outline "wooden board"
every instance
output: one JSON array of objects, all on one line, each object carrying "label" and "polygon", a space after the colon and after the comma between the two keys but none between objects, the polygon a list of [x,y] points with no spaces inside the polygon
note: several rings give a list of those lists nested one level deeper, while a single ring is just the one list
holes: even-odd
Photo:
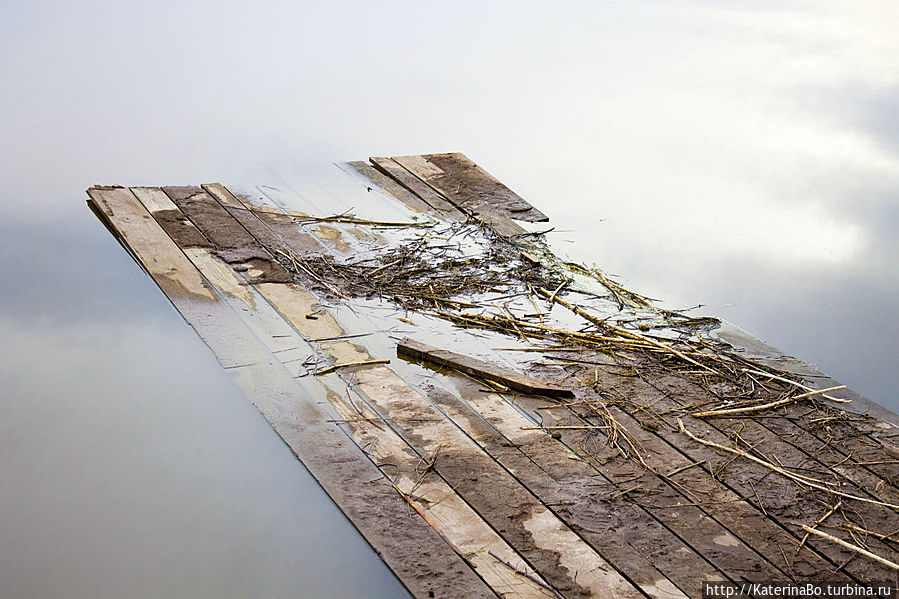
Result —
[{"label": "wooden board", "polygon": [[[417,195],[401,185],[395,180],[365,162],[359,161],[346,162],[339,165],[346,170],[364,178],[372,189],[377,188],[404,205],[409,210],[416,213],[431,214],[441,219],[445,219],[447,214],[436,211]],[[457,218],[463,218],[460,213]]]},{"label": "wooden board", "polygon": [[463,210],[476,214],[488,209],[497,214],[501,214],[510,219],[531,222],[547,222],[549,218],[461,153],[447,153],[393,157],[396,162],[417,176]]},{"label": "wooden board", "polygon": [[452,204],[425,183],[390,158],[382,157],[371,157],[370,160],[375,168],[404,188],[414,194],[435,211],[445,216],[459,220],[465,220],[465,216]]},{"label": "wooden board", "polygon": [[437,194],[440,198],[445,198],[463,214],[482,223],[501,236],[508,237],[526,234],[528,232],[510,218],[507,211],[461,191],[461,184],[449,189],[432,185],[430,181],[439,180],[442,172],[419,156],[393,157],[391,164],[384,159],[371,159],[381,161],[375,165],[404,185],[424,198],[428,194]]},{"label": "wooden board", "polygon": [[438,365],[455,369],[470,375],[486,378],[517,391],[524,393],[554,397],[574,397],[573,392],[569,389],[550,384],[528,376],[505,369],[493,364],[467,356],[431,346],[406,337],[397,343],[397,355],[404,355],[434,363]]},{"label": "wooden board", "polygon": [[180,248],[172,242],[170,238],[161,231],[154,220],[138,201],[129,189],[118,187],[93,187],[87,191],[94,203],[160,287],[170,299],[186,296],[194,300],[215,301],[215,296],[203,278],[190,263]]}]

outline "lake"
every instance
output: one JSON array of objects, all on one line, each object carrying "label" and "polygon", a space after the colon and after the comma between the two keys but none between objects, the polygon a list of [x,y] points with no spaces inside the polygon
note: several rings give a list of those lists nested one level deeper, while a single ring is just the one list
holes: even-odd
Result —
[{"label": "lake", "polygon": [[896,3],[763,3],[750,8],[742,2],[544,3],[365,4],[265,3],[250,7],[206,2],[6,4],[0,7],[0,123],[6,142],[0,150],[0,276],[0,595],[12,597],[397,597],[405,591],[307,473],[160,292],[86,208],[84,189],[93,184],[193,184],[210,181],[266,183],[283,164],[322,164],[377,155],[462,151],[551,217],[553,243],[575,259],[596,264],[635,291],[729,320],[893,410],[899,410],[899,243],[899,46]]}]

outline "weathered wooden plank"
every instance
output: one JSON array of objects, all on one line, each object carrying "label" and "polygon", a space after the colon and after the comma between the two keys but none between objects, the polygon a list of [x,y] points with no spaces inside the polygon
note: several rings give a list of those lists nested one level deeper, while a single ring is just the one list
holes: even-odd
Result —
[{"label": "weathered wooden plank", "polygon": [[[545,583],[498,534],[481,519],[439,475],[423,466],[421,456],[414,452],[393,430],[378,424],[379,416],[369,410],[361,399],[356,399],[352,407],[343,398],[344,394],[333,391],[327,395],[343,417],[352,437],[360,447],[366,447],[376,464],[381,464],[398,491],[404,495],[411,506],[429,520],[446,538],[449,543],[474,566],[479,575],[503,598],[551,598],[556,596]],[[518,574],[505,564],[514,564],[526,574]]]},{"label": "weathered wooden plank", "polygon": [[160,188],[134,187],[130,189],[154,216],[156,220],[165,231],[176,243],[180,248],[211,247],[211,243],[205,238]]},{"label": "weathered wooden plank", "polygon": [[[847,466],[849,460],[839,458],[826,444],[808,438],[808,433],[776,415],[764,419],[716,417],[705,419],[706,423],[730,438],[740,437],[742,443],[757,447],[760,455],[768,456],[768,462],[774,460],[800,472],[837,485],[840,491],[867,499],[899,505],[899,499],[893,487],[866,470]],[[899,518],[896,511],[884,506],[862,501],[846,501],[852,504],[852,511],[857,519],[872,530],[893,530],[899,526]],[[674,394],[683,398],[686,389],[692,398],[712,398],[708,391],[677,377],[663,375],[652,378],[652,386],[666,395]],[[809,513],[820,506],[810,499],[805,493],[791,504],[796,513]],[[899,559],[899,555],[892,545],[880,543],[876,538],[870,541],[874,548],[890,560]],[[842,513],[828,520],[831,525],[839,523]],[[758,500],[763,502],[766,495],[762,493]],[[834,504],[840,498],[834,497]],[[782,481],[786,487],[790,484]]]},{"label": "weathered wooden plank", "polygon": [[433,175],[429,178],[428,183],[447,193],[454,193],[455,197],[446,196],[453,202],[456,198],[465,205],[479,201],[488,203],[495,209],[499,210],[512,219],[530,222],[545,222],[549,220],[547,216],[461,153],[422,154],[421,158],[427,162]]},{"label": "weathered wooden plank", "polygon": [[378,412],[423,456],[429,456],[436,470],[471,505],[557,589],[565,595],[576,594],[598,597],[636,597],[642,595],[604,559],[504,470],[428,402],[390,369],[382,366],[375,366],[357,371],[358,389]]},{"label": "weathered wooden plank", "polygon": [[117,231],[141,262],[143,266],[170,299],[186,296],[195,299],[214,301],[215,297],[204,280],[189,262],[183,252],[169,240],[168,236],[160,236],[156,222],[137,200],[129,189],[116,187],[91,187],[87,192],[95,204]]},{"label": "weathered wooden plank", "polygon": [[462,154],[444,154],[416,155],[393,157],[394,161],[426,183],[463,211],[472,214],[494,219],[501,217],[531,222],[544,222],[550,219]]},{"label": "weathered wooden plank", "polygon": [[[347,162],[339,165],[350,173],[350,171],[370,182],[370,186],[378,188],[391,197],[400,202],[408,209],[413,212],[432,215],[439,218],[448,220],[446,214],[436,211],[418,196],[401,185],[394,179],[384,174],[367,163],[360,161]],[[459,213],[457,217],[463,220],[464,216]]]},{"label": "weathered wooden plank", "polygon": [[164,191],[178,207],[198,228],[213,245],[213,252],[226,263],[236,270],[246,272],[252,282],[292,282],[292,276],[274,257],[263,249],[246,229],[221,205],[199,186],[182,186],[180,187],[163,187]]},{"label": "weathered wooden plank", "polygon": [[773,414],[766,414],[763,423],[765,427],[827,463],[834,469],[867,490],[872,495],[890,503],[899,503],[899,447],[872,438],[871,434],[896,432],[893,423],[872,420],[868,422],[860,417],[826,408],[817,403],[811,406],[795,404],[785,405]]},{"label": "weathered wooden plank", "polygon": [[490,363],[446,350],[439,349],[406,337],[397,343],[397,353],[458,370],[470,375],[483,377],[499,383],[517,391],[524,393],[557,397],[574,397],[573,392],[569,389],[550,384],[532,377],[526,376]]},{"label": "weathered wooden plank", "polygon": [[[640,449],[642,458],[652,470],[645,470],[629,456],[625,456],[603,430],[579,430],[555,429],[561,440],[612,481],[636,490],[627,495],[685,538],[705,556],[734,576],[753,576],[754,572],[766,570],[755,558],[733,558],[742,551],[741,546],[748,546],[773,564],[789,578],[803,580],[846,578],[832,572],[834,566],[815,553],[807,550],[787,560],[781,552],[795,546],[796,539],[749,502],[715,479],[697,461],[677,451],[654,433],[658,423],[637,421],[618,407],[608,405],[609,413]],[[526,397],[516,398],[516,404],[527,410],[547,426],[602,425],[592,419],[589,409],[575,406],[544,410],[545,402],[535,402]]]},{"label": "weathered wooden plank", "polygon": [[371,157],[370,160],[375,168],[418,197],[435,211],[447,217],[456,220],[466,220],[466,216],[453,205],[424,182],[391,159],[384,157]]},{"label": "weathered wooden plank", "polygon": [[[258,337],[244,325],[232,309],[215,295],[200,273],[131,193],[123,188],[95,188],[88,192],[121,238],[135,245],[131,248],[177,308],[222,362],[223,366],[231,368],[237,383],[328,493],[415,597],[495,596],[432,528],[421,520],[408,518],[407,507],[365,456],[339,428],[330,422],[331,416],[310,398],[274,358]],[[234,363],[234,350],[239,352],[243,363]],[[271,333],[267,339],[280,339],[280,334]],[[184,293],[185,288],[205,291]]]},{"label": "weathered wooden plank", "polygon": [[[599,551],[611,564],[652,597],[682,593],[695,594],[702,581],[726,580],[726,576],[676,534],[621,493],[632,485],[617,487],[558,441],[541,431],[522,430],[533,423],[515,407],[496,394],[484,392],[476,382],[458,375],[435,378],[432,373],[410,364],[406,368],[396,367],[403,377],[419,389],[455,423],[536,495],[578,534]],[[765,564],[753,570],[760,579],[778,579],[785,576],[744,546],[744,551],[727,550],[729,565],[740,564],[740,573],[745,575],[755,564]],[[727,532],[723,529],[715,536],[697,538],[709,543]],[[720,544],[716,547],[721,554],[723,548]]]},{"label": "weathered wooden plank", "polygon": [[[819,512],[822,504],[795,484],[748,460],[732,460],[732,456],[720,455],[713,449],[692,441],[673,427],[659,425],[647,411],[625,410],[641,425],[654,427],[657,434],[693,462],[706,461],[714,472],[725,463],[730,464],[717,477],[716,489],[729,488],[750,503],[763,510],[765,514],[797,539],[801,539],[805,533],[796,522]],[[691,396],[687,390],[675,397],[656,389],[648,382],[631,379],[613,381],[600,371],[599,376],[601,384],[615,385],[618,391],[640,399],[658,411],[680,411]],[[886,575],[883,566],[866,560],[852,559],[841,568],[858,581],[875,580]],[[726,435],[707,422],[686,416],[684,421],[689,429],[702,438],[730,447],[732,442]],[[850,559],[851,553],[835,545],[810,539],[806,544],[838,566]],[[795,455],[777,456],[790,466],[801,465],[804,458]],[[759,497],[778,498],[777,503],[760,501]],[[696,475],[697,467],[690,470]]]},{"label": "weathered wooden plank", "polygon": [[[798,424],[802,419],[793,420],[778,414],[780,410],[772,414],[766,414],[764,418],[718,418],[708,419],[721,431],[745,430],[744,438],[770,439],[778,441],[766,442],[766,452],[778,453],[778,447],[785,443],[803,453],[810,460],[804,468],[816,467],[822,471],[834,473],[842,478],[841,485],[848,483],[856,489],[855,493],[883,502],[899,506],[899,490],[885,478],[861,464],[865,459],[854,456],[858,435],[853,435],[842,443],[834,443],[833,438],[822,440]],[[783,411],[800,415],[800,410],[809,411],[807,406],[785,406]],[[891,461],[881,449],[877,454],[879,461]]]},{"label": "weathered wooden plank", "polygon": [[[291,218],[292,225],[271,228],[277,231],[283,239],[293,239],[298,241],[298,236],[313,234],[317,240],[314,245],[319,254],[323,248],[329,248],[342,253],[349,251],[364,251],[367,243],[373,242],[375,238],[366,232],[362,232],[361,239],[348,234],[340,224],[334,223],[305,224],[298,228]],[[293,191],[269,186],[260,186],[256,188],[263,193],[266,198],[272,202],[273,206],[282,210],[302,212],[312,208],[305,200]],[[269,225],[277,220],[279,216],[259,212],[258,217]],[[254,198],[240,198],[249,205],[258,205]]]},{"label": "weathered wooden plank", "polygon": [[[479,221],[499,235],[506,237],[511,237],[528,233],[508,216],[508,211],[476,198],[470,194],[461,192],[461,184],[449,189],[432,185],[431,181],[439,181],[442,176],[442,171],[419,156],[393,157],[394,163],[406,170],[405,174],[393,169],[388,172],[393,176],[412,177],[441,196],[447,198],[451,204],[464,214]],[[420,189],[420,185],[409,181],[410,188],[414,185]]]},{"label": "weathered wooden plank", "polygon": [[317,167],[313,165],[303,166],[302,170],[304,175],[340,199],[348,212],[363,220],[404,222],[408,222],[412,216],[405,206],[389,198],[382,198],[380,190],[376,189],[365,183],[357,176],[346,171],[340,164],[330,163]]},{"label": "weathered wooden plank", "polygon": [[[292,217],[285,213],[285,207],[272,199],[265,193],[258,189],[252,190],[231,186],[228,190],[247,208],[264,208],[265,212],[254,212],[255,216],[267,226],[271,232],[298,255],[303,256],[328,252],[328,247]],[[280,193],[265,188],[273,194]]]},{"label": "weathered wooden plank", "polygon": [[[576,530],[579,523],[591,531],[613,536],[617,530],[605,531],[605,518],[594,518],[597,503],[603,503],[603,515],[614,512],[616,525],[641,530],[640,539],[627,540],[640,546],[647,555],[653,555],[653,548],[664,547],[674,548],[684,542],[735,581],[750,575],[760,579],[779,579],[789,575],[786,568],[779,571],[737,536],[693,505],[694,498],[686,498],[657,478],[655,485],[645,486],[643,478],[633,481],[634,471],[625,463],[604,463],[605,457],[592,467],[581,461],[570,459],[568,448],[541,431],[521,430],[534,422],[528,420],[514,407],[499,396],[476,388],[473,382],[463,377],[450,377],[445,381],[452,384],[468,406],[474,407],[496,432],[502,433],[508,444],[524,453],[555,481],[564,481],[564,485],[554,489],[537,475],[516,472],[546,503],[563,505],[560,516]],[[402,376],[408,377],[430,397],[436,397],[441,408],[462,428],[479,441],[482,434],[485,438],[482,445],[489,446],[490,434],[462,414],[461,402],[439,401],[442,393],[431,375],[417,380],[406,370]],[[678,574],[691,576],[694,583],[702,579],[703,568],[689,565],[689,557],[678,550],[674,562],[667,561],[674,555],[666,551],[652,562],[671,579],[686,583]],[[631,512],[641,510],[621,493],[629,490],[648,493],[657,503],[659,494],[669,497],[663,509],[651,509],[645,505],[643,516]],[[663,543],[652,522],[647,523],[647,513],[676,534]],[[607,537],[605,542],[597,541],[593,546],[602,547],[608,560],[614,561],[605,548],[617,545]],[[662,454],[659,460],[660,468],[673,469]],[[502,450],[502,440],[494,440],[492,452]],[[581,421],[565,421],[561,425],[586,425]],[[534,398],[533,405],[545,407],[546,401]],[[585,431],[552,431],[583,435]],[[600,493],[603,483],[611,489]],[[558,497],[553,499],[545,492],[554,492]],[[505,465],[504,457],[494,456]],[[571,491],[574,496],[561,499]],[[453,418],[453,413],[460,413],[459,419]],[[593,454],[601,450],[590,447]],[[589,541],[588,533],[580,532]],[[608,454],[613,460],[615,450]],[[751,527],[754,520],[745,523]],[[519,405],[525,398],[518,398]]]}]

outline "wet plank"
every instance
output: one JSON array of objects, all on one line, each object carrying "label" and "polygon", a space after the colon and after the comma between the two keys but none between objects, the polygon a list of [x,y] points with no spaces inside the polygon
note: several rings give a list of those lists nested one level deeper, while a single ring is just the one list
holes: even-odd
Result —
[{"label": "wet plank", "polygon": [[511,219],[532,222],[547,222],[549,218],[461,153],[448,153],[392,157],[396,162],[418,177],[462,210],[472,214],[483,214],[501,215]]},{"label": "wet plank", "polygon": [[359,388],[373,406],[422,456],[429,456],[434,468],[471,505],[563,595],[578,595],[596,597],[636,597],[642,595],[603,558],[561,521],[525,488],[498,465],[418,393],[389,368],[377,366],[356,372]]},{"label": "wet plank", "polygon": [[[768,571],[770,561],[782,574],[773,579],[787,578],[798,580],[835,579],[841,576],[832,572],[834,565],[809,549],[787,559],[782,552],[795,548],[797,541],[786,530],[741,496],[715,479],[694,459],[679,452],[654,433],[652,428],[658,424],[639,422],[622,410],[610,405],[609,412],[618,424],[631,435],[649,469],[645,469],[617,447],[603,430],[554,429],[563,442],[610,480],[632,491],[627,496],[675,531],[705,556],[734,578],[751,577],[754,573]],[[545,410],[546,402],[534,402],[522,397],[515,402],[549,427],[596,426],[601,425],[587,409],[576,406]],[[754,553],[765,557],[762,561]]]},{"label": "wet plank", "polygon": [[512,389],[523,393],[563,398],[575,396],[570,389],[550,384],[545,382],[475,358],[434,347],[406,337],[397,343],[397,353],[430,362],[438,365],[455,369],[470,375],[486,378]]},{"label": "wet plank", "polygon": [[[421,156],[392,157],[393,162],[406,172],[393,168],[383,171],[394,177],[402,177],[406,179],[410,188],[423,189],[422,185],[444,197],[462,213],[480,222],[501,236],[510,237],[526,234],[526,230],[509,217],[510,211],[471,194],[466,186],[463,193],[463,183],[458,183],[453,186],[438,186],[445,174],[438,168],[428,162]],[[418,182],[414,183],[409,179],[409,175]]]},{"label": "wet plank", "polygon": [[432,209],[443,216],[456,220],[465,220],[466,216],[443,197],[424,182],[398,164],[392,158],[380,157],[371,157],[370,160],[376,169],[419,198]]},{"label": "wet plank", "polygon": [[[654,555],[653,563],[671,578],[692,591],[696,581],[711,579],[707,565],[691,563],[689,551],[701,556],[726,577],[736,581],[748,576],[775,579],[787,576],[737,536],[691,503],[656,476],[655,484],[643,485],[650,472],[634,481],[635,471],[626,461],[590,465],[589,460],[569,458],[575,446],[564,445],[565,435],[557,441],[543,431],[526,430],[533,422],[523,416],[517,408],[500,396],[473,389],[472,382],[456,378],[453,383],[463,396],[466,403],[476,409],[487,421],[556,481],[565,482],[553,491],[565,500],[546,498],[547,502],[563,501],[564,520],[593,531],[605,529],[603,519],[596,517],[597,503],[610,507],[600,513],[614,513],[616,523],[628,530],[641,530],[640,539],[632,537],[626,542],[640,546],[644,555]],[[643,495],[652,498],[653,507],[663,501],[666,509],[652,509],[634,499]],[[517,401],[545,407],[545,400],[519,397]],[[597,546],[605,548],[622,544],[622,539],[607,539]],[[585,426],[584,421],[566,420],[562,426]],[[548,486],[535,478],[530,485],[537,488]],[[583,436],[591,431],[569,431],[573,437]],[[606,488],[603,494],[586,490]],[[581,500],[582,492],[589,497],[589,502]],[[665,456],[661,456],[660,463],[666,463]],[[669,531],[667,537],[660,529]],[[679,577],[690,573],[687,579]]]},{"label": "wet plank", "polygon": [[[740,429],[746,438],[768,439],[765,451],[779,453],[779,448],[786,444],[799,451],[809,458],[806,468],[812,466],[823,472],[834,474],[841,478],[840,482],[855,488],[854,492],[883,502],[899,505],[899,490],[885,478],[859,464],[865,459],[852,456],[864,446],[857,440],[862,436],[857,434],[849,436],[838,443],[834,443],[834,438],[821,439],[811,432],[811,423],[801,426],[806,418],[805,413],[814,412],[822,425],[818,430],[825,430],[829,424],[836,424],[840,417],[823,415],[815,406],[788,404],[780,409],[767,412],[759,418],[739,418],[711,417],[706,420],[725,432]],[[653,382],[657,389],[668,391],[676,389],[676,385],[666,377],[660,377]],[[693,384],[690,389],[699,397],[709,396],[708,392]],[[877,461],[890,461],[881,450]],[[794,419],[788,418],[788,414],[793,415]]]},{"label": "wet plank", "polygon": [[276,259],[259,245],[245,227],[203,189],[196,186],[163,187],[162,189],[213,245],[213,253],[238,272],[246,272],[252,282],[292,282],[292,276]]},{"label": "wet plank", "polygon": [[[785,546],[795,548],[805,532],[795,522],[820,511],[822,504],[800,487],[767,469],[746,460],[734,460],[729,456],[693,441],[670,425],[660,426],[647,411],[627,408],[623,410],[640,425],[653,427],[658,435],[692,462],[705,462],[715,474],[713,489],[730,489],[792,535],[797,540]],[[884,567],[866,560],[851,559],[852,553],[831,543],[810,539],[805,546],[828,559],[834,567],[842,566],[842,570],[858,581],[873,580],[886,575]],[[656,412],[680,411],[692,395],[685,393],[672,396],[639,379],[607,380],[606,384],[614,384],[619,392],[640,398],[641,402],[651,405]],[[734,444],[728,436],[704,421],[686,416],[683,419],[688,429],[700,437],[727,446]],[[788,466],[803,466],[804,457],[794,454],[778,456]],[[690,470],[694,475],[701,470],[694,468]],[[808,552],[802,551],[799,558]]]},{"label": "wet plank", "polygon": [[[415,597],[474,595],[480,597],[495,597],[493,593],[431,527],[422,521],[409,519],[406,505],[368,459],[337,426],[330,422],[331,416],[313,401],[310,394],[297,387],[295,381],[275,360],[272,353],[259,339],[266,338],[276,344],[281,334],[273,333],[260,337],[242,323],[235,310],[217,296],[202,275],[131,192],[122,188],[92,188],[89,193],[116,232],[132,246],[134,252],[179,311],[219,359],[235,376],[236,382],[298,457]],[[204,293],[183,293],[181,289],[194,287],[201,280]],[[160,211],[158,206],[149,201],[149,205]]]},{"label": "wet plank", "polygon": [[[346,162],[339,165],[346,170],[364,178],[372,189],[377,188],[382,190],[388,195],[401,203],[414,213],[431,214],[439,218],[447,218],[445,214],[434,210],[430,205],[426,203],[417,195],[401,185],[395,180],[365,162],[359,161]],[[456,219],[464,219],[463,215],[459,212]]]},{"label": "wet plank", "polygon": [[[525,430],[533,423],[518,409],[499,395],[485,392],[477,383],[450,371],[439,377],[417,365],[410,364],[401,371],[403,377],[420,390],[456,424],[554,511],[558,517],[595,548],[616,568],[652,597],[663,597],[677,593],[695,594],[702,581],[726,580],[728,576],[707,561],[707,557],[623,494],[627,487],[617,486],[560,442],[541,431]],[[750,550],[743,554],[730,548],[727,552],[731,564],[742,558],[741,575],[764,561]],[[773,578],[783,576],[768,564],[754,569],[757,574]],[[696,536],[708,543],[715,537]]]},{"label": "wet plank", "polygon": [[162,235],[156,222],[137,200],[129,189],[118,187],[93,187],[88,190],[89,196],[111,225],[170,299],[185,297],[214,302],[215,296],[203,279],[190,263],[180,248],[171,241],[167,235]]}]

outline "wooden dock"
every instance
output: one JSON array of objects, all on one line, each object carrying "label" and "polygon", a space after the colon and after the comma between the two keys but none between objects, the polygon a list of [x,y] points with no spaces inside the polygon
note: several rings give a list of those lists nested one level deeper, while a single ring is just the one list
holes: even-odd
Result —
[{"label": "wooden dock", "polygon": [[299,173],[286,184],[248,188],[219,185],[152,187],[96,186],[88,190],[89,205],[201,337],[278,434],[415,597],[700,597],[703,581],[896,581],[899,570],[899,422],[895,415],[725,322],[662,309],[595,269],[556,257],[541,232],[548,217],[462,154],[434,154],[342,163],[312,178]]}]

